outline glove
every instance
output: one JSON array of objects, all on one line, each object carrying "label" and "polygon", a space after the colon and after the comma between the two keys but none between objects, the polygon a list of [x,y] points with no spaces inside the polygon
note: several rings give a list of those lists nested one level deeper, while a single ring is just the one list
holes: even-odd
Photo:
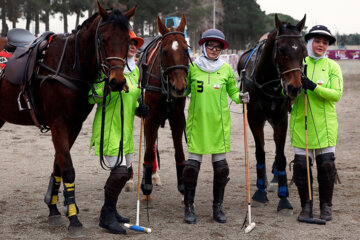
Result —
[{"label": "glove", "polygon": [[302,85],[303,89],[308,89],[312,91],[316,88],[317,84],[316,84],[309,79],[308,77],[304,76],[301,77]]},{"label": "glove", "polygon": [[143,103],[140,103],[138,107],[135,110],[135,115],[141,118],[145,118],[149,115],[150,111],[150,110],[149,106]]},{"label": "glove", "polygon": [[244,92],[240,92],[239,97],[241,103],[249,103],[250,99],[250,96],[248,92],[242,93]]}]

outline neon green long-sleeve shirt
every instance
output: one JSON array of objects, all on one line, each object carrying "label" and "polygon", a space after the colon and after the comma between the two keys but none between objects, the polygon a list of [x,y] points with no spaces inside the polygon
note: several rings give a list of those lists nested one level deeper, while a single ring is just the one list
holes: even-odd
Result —
[{"label": "neon green long-sleeve shirt", "polygon": [[[134,153],[133,126],[135,110],[138,105],[137,100],[141,93],[139,86],[139,76],[140,76],[138,67],[129,74],[124,73],[129,87],[129,92],[126,93],[122,90],[122,95],[124,107],[124,136],[123,154]],[[104,155],[111,156],[118,156],[119,146],[121,136],[121,101],[119,92],[111,92],[111,98],[107,97],[104,137]],[[90,147],[90,150],[94,145],[95,151],[95,155],[99,156],[100,152],[101,119],[102,111],[102,105],[103,101],[102,98],[92,98],[90,89],[89,98],[89,102],[93,104],[97,103],[97,108],[93,123],[93,129]],[[99,83],[93,85],[98,96],[103,96],[104,92],[103,91],[104,82]]]},{"label": "neon green long-sleeve shirt", "polygon": [[230,140],[231,122],[227,99],[227,94],[236,104],[240,103],[239,96],[239,92],[233,71],[230,65],[226,63],[216,72],[210,73],[203,71],[194,63],[189,69],[187,80],[188,82],[188,90],[187,94],[191,94],[190,104],[189,106],[186,130],[188,141],[188,150],[190,153],[203,154],[212,154],[225,153],[230,151]]},{"label": "neon green long-sleeve shirt", "polygon": [[[307,113],[308,149],[316,149],[328,147],[333,147],[337,145],[338,124],[335,103],[339,101],[342,95],[343,89],[343,79],[341,70],[338,64],[334,61],[328,58],[323,58],[315,62],[312,58],[308,57],[306,58],[307,68],[307,77],[318,85],[317,86],[314,91],[307,90],[308,98]],[[305,124],[304,91],[303,89],[302,91],[294,100],[293,108],[291,113],[290,122],[290,131],[291,143],[294,147],[305,148]]]}]

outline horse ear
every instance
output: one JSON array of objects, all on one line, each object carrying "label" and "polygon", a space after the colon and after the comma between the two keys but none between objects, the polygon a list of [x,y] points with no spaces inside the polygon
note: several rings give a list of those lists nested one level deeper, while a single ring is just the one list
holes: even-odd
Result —
[{"label": "horse ear", "polygon": [[169,32],[169,30],[164,24],[159,17],[158,15],[157,20],[158,29],[161,34],[162,35],[163,35]]},{"label": "horse ear", "polygon": [[305,25],[306,17],[306,13],[303,18],[296,26],[299,31],[300,32],[301,32]]},{"label": "horse ear", "polygon": [[100,1],[97,1],[98,7],[98,12],[101,17],[102,18],[104,19],[108,14],[105,8],[103,8],[99,2]]},{"label": "horse ear", "polygon": [[275,23],[277,31],[280,32],[282,30],[283,26],[282,22],[280,21],[277,14],[275,14]]},{"label": "horse ear", "polygon": [[179,25],[175,30],[175,31],[184,32],[186,23],[186,19],[184,14],[182,14],[181,21]]},{"label": "horse ear", "polygon": [[135,11],[137,7],[137,5],[135,5],[135,6],[125,13],[125,15],[129,20],[135,13]]}]

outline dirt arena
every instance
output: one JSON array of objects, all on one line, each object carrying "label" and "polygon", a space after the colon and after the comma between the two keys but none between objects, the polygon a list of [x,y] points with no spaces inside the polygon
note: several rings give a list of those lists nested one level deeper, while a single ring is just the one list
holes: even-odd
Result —
[{"label": "dirt arena", "polygon": [[[159,150],[161,158],[161,167],[160,174],[163,185],[154,187],[153,195],[155,202],[149,212],[149,223],[146,209],[141,208],[140,217],[140,225],[152,228],[153,233],[147,235],[129,230],[126,236],[117,236],[108,233],[98,226],[98,219],[103,200],[103,187],[108,173],[101,168],[97,157],[88,153],[94,110],[89,116],[71,152],[76,172],[76,189],[77,203],[80,210],[79,217],[84,225],[85,239],[263,239],[332,239],[360,239],[360,206],[359,202],[360,190],[360,173],[359,160],[360,126],[359,122],[360,114],[360,61],[345,60],[339,61],[344,75],[344,90],[343,97],[337,105],[339,121],[339,136],[336,157],[337,168],[342,184],[335,186],[333,205],[333,220],[324,226],[299,223],[296,219],[301,207],[295,184],[289,186],[290,195],[289,199],[294,208],[294,213],[291,217],[277,214],[276,208],[279,200],[276,192],[269,192],[268,197],[270,201],[265,208],[253,208],[253,219],[256,223],[255,229],[247,235],[241,228],[246,212],[242,109],[240,105],[231,104],[232,126],[232,151],[226,156],[230,166],[230,181],[227,186],[225,195],[224,206],[228,219],[227,224],[219,224],[212,220],[212,184],[213,174],[210,157],[206,156],[201,167],[195,202],[197,218],[197,225],[190,225],[183,223],[183,209],[181,205],[181,197],[177,191],[174,152],[168,123],[159,132]],[[2,183],[0,187],[0,239],[68,239],[67,228],[68,220],[64,217],[65,225],[57,228],[49,227],[47,223],[48,209],[43,200],[52,168],[54,151],[49,133],[41,134],[36,127],[28,127],[5,124],[0,131],[1,158],[0,177]],[[122,215],[130,217],[132,223],[135,223],[136,208],[136,192],[121,193],[118,208]],[[274,146],[271,128],[267,123],[266,134],[267,173],[270,174],[271,165],[274,158]],[[255,188],[255,169],[254,142],[250,134],[251,189],[253,194]],[[140,120],[136,118],[134,135],[136,152],[134,164],[136,170],[135,179],[137,179],[139,127]],[[319,218],[319,212],[316,175],[314,185],[314,215]],[[293,157],[293,153],[288,136],[285,154],[289,163]],[[63,198],[61,193],[58,206],[61,211]],[[290,180],[293,173],[287,169]]]}]

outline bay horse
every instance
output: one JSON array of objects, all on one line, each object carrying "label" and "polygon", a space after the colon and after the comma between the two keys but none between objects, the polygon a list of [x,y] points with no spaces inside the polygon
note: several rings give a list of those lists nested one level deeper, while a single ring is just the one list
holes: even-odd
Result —
[{"label": "bay horse", "polygon": [[148,45],[138,63],[141,69],[146,63],[147,69],[143,74],[146,74],[144,86],[145,90],[145,102],[150,108],[150,114],[145,118],[144,127],[146,143],[144,158],[144,172],[141,187],[143,193],[147,199],[151,199],[152,185],[152,165],[154,158],[154,145],[157,138],[157,133],[160,126],[164,126],[166,119],[168,119],[171,129],[175,152],[175,156],[177,176],[178,191],[183,194],[184,188],[182,178],[182,174],[185,159],[182,142],[182,138],[185,126],[185,116],[184,114],[185,100],[184,94],[187,88],[187,83],[186,79],[189,65],[188,45],[185,39],[184,33],[186,22],[185,16],[183,13],[179,26],[175,29],[168,29],[158,16],[157,21],[158,29],[161,35]]},{"label": "bay horse", "polygon": [[45,196],[45,201],[49,208],[49,224],[58,224],[61,218],[57,206],[59,188],[62,180],[64,188],[64,205],[65,213],[69,220],[69,234],[76,237],[82,235],[82,224],[77,217],[78,211],[75,199],[75,172],[72,162],[70,151],[81,129],[82,125],[92,108],[88,101],[88,93],[91,87],[102,71],[109,80],[109,85],[113,91],[120,91],[127,88],[123,70],[126,64],[126,57],[130,40],[129,33],[129,19],[134,15],[136,6],[124,14],[119,10],[107,11],[98,3],[98,12],[86,20],[71,34],[52,35],[49,40],[49,44],[41,61],[37,61],[38,72],[34,73],[31,78],[31,85],[34,103],[27,111],[19,111],[18,99],[22,87],[10,83],[7,75],[0,80],[0,128],[6,122],[23,125],[34,125],[34,120],[31,116],[31,109],[37,110],[39,118],[37,119],[43,126],[47,126],[51,131],[52,139],[55,150],[55,157],[48,190]]},{"label": "bay horse", "polygon": [[288,191],[286,171],[286,159],[284,152],[288,122],[288,112],[291,106],[291,100],[299,94],[302,87],[301,83],[302,65],[303,59],[306,55],[306,49],[301,36],[301,32],[305,23],[306,16],[294,26],[288,23],[282,23],[275,13],[275,22],[276,28],[270,32],[266,40],[262,41],[254,48],[247,51],[240,57],[237,68],[240,77],[250,95],[250,102],[248,105],[248,123],[254,138],[256,150],[257,189],[252,197],[255,206],[263,206],[269,201],[267,197],[267,180],[265,163],[264,138],[264,125],[267,120],[273,128],[273,137],[276,145],[275,154],[275,160],[274,164],[278,174],[278,196],[280,199],[277,210],[285,214],[291,214],[293,208],[288,200]]}]

